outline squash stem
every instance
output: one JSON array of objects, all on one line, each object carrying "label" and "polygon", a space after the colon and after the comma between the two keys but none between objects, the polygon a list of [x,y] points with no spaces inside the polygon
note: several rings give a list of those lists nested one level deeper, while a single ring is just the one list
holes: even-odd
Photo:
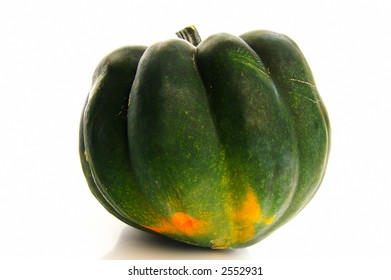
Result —
[{"label": "squash stem", "polygon": [[195,26],[191,25],[177,32],[176,34],[178,37],[187,41],[194,45],[195,47],[198,46],[201,41],[201,38]]}]

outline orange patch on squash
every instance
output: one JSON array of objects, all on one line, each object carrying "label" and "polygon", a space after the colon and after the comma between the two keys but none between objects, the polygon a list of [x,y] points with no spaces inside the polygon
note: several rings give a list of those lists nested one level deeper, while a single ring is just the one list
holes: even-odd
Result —
[{"label": "orange patch on squash", "polygon": [[158,227],[143,226],[150,230],[154,231],[158,233],[166,233],[170,234],[177,233],[181,233],[190,236],[198,234],[202,232],[206,223],[182,212],[177,212],[172,215],[169,221],[162,221]]},{"label": "orange patch on squash", "polygon": [[240,219],[245,220],[248,222],[252,222],[254,223],[260,221],[262,217],[262,213],[256,194],[254,193],[252,189],[248,189],[245,200],[241,206],[238,210],[239,210],[235,215],[237,219]]},{"label": "orange patch on squash", "polygon": [[245,198],[239,207],[232,209],[235,213],[232,213],[235,223],[238,228],[235,231],[236,239],[241,242],[246,242],[254,236],[255,232],[255,224],[261,220],[263,215],[256,195],[252,189],[248,188]]},{"label": "orange patch on squash", "polygon": [[171,221],[174,226],[180,231],[187,235],[193,235],[198,233],[202,231],[203,227],[205,224],[205,222],[199,220],[194,218],[193,217],[182,212],[177,212],[171,217]]},{"label": "orange patch on squash", "polygon": [[162,232],[162,229],[160,228],[146,226],[144,225],[143,227],[150,230],[155,232],[160,233]]}]

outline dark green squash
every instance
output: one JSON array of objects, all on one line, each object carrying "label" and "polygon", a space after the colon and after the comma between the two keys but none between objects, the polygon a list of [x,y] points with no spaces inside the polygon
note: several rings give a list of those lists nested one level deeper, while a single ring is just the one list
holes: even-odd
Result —
[{"label": "dark green squash", "polygon": [[223,33],[214,35],[201,42],[198,34],[192,26],[177,34],[180,38],[156,43],[149,47],[133,46],[118,49],[104,58],[95,71],[92,86],[82,115],[80,129],[80,156],[84,173],[91,191],[107,210],[125,223],[145,231],[161,234],[182,242],[211,248],[231,248],[248,246],[259,241],[296,215],[313,197],[323,178],[329,153],[330,129],[327,113],[315,85],[309,66],[297,45],[286,36],[268,31],[253,31],[238,37]]}]

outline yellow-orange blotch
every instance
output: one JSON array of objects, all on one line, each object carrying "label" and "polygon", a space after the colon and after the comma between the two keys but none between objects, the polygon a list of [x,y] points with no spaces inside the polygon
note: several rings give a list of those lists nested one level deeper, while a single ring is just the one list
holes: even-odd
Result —
[{"label": "yellow-orange blotch", "polygon": [[161,222],[159,226],[155,227],[145,226],[144,227],[150,230],[154,231],[158,233],[165,233],[170,234],[181,233],[190,236],[202,233],[206,224],[206,222],[197,219],[189,215],[182,212],[176,212],[171,216],[169,220]]},{"label": "yellow-orange blotch", "polygon": [[275,215],[273,216],[268,218],[264,220],[264,224],[266,225],[270,225],[275,219]]},{"label": "yellow-orange blotch", "polygon": [[260,221],[262,217],[262,213],[256,194],[250,189],[248,189],[245,200],[244,201],[240,208],[239,208],[237,213],[236,218],[245,220],[249,222],[253,222],[254,223]]},{"label": "yellow-orange blotch", "polygon": [[182,212],[177,212],[171,217],[171,221],[174,226],[180,231],[187,235],[191,235],[199,233],[203,230],[203,226],[205,225],[205,222],[196,219],[191,216],[186,214]]},{"label": "yellow-orange blotch", "polygon": [[252,189],[248,188],[245,198],[240,206],[231,210],[234,212],[232,213],[234,221],[237,226],[237,230],[235,230],[235,234],[237,241],[243,242],[247,241],[253,237],[255,233],[255,224],[262,219],[262,212],[256,195]]}]

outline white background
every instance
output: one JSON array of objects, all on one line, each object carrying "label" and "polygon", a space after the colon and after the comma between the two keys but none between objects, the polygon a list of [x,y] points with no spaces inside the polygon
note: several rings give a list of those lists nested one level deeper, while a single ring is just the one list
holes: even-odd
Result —
[{"label": "white background", "polygon": [[[307,258],[321,261],[342,258],[351,263],[363,259],[375,264],[378,258],[391,258],[391,178],[391,128],[390,124],[391,100],[391,30],[391,1],[245,1],[151,1],[145,0],[113,1],[1,1],[0,9],[0,257],[8,261],[23,259],[33,260],[42,259],[88,260],[107,259],[190,259],[271,260]],[[261,242],[246,249],[230,251],[214,251],[199,249],[161,240],[148,234],[130,228],[106,212],[89,191],[80,166],[78,151],[78,132],[79,120],[84,101],[89,90],[94,69],[102,57],[120,46],[138,44],[149,45],[157,41],[175,37],[175,32],[191,24],[195,24],[203,38],[222,31],[237,35],[255,29],[268,29],[286,34],[297,42],[310,64],[319,90],[329,112],[332,128],[332,144],[331,155],[325,179],[315,198],[295,219]],[[379,263],[379,270],[387,272]]]}]

